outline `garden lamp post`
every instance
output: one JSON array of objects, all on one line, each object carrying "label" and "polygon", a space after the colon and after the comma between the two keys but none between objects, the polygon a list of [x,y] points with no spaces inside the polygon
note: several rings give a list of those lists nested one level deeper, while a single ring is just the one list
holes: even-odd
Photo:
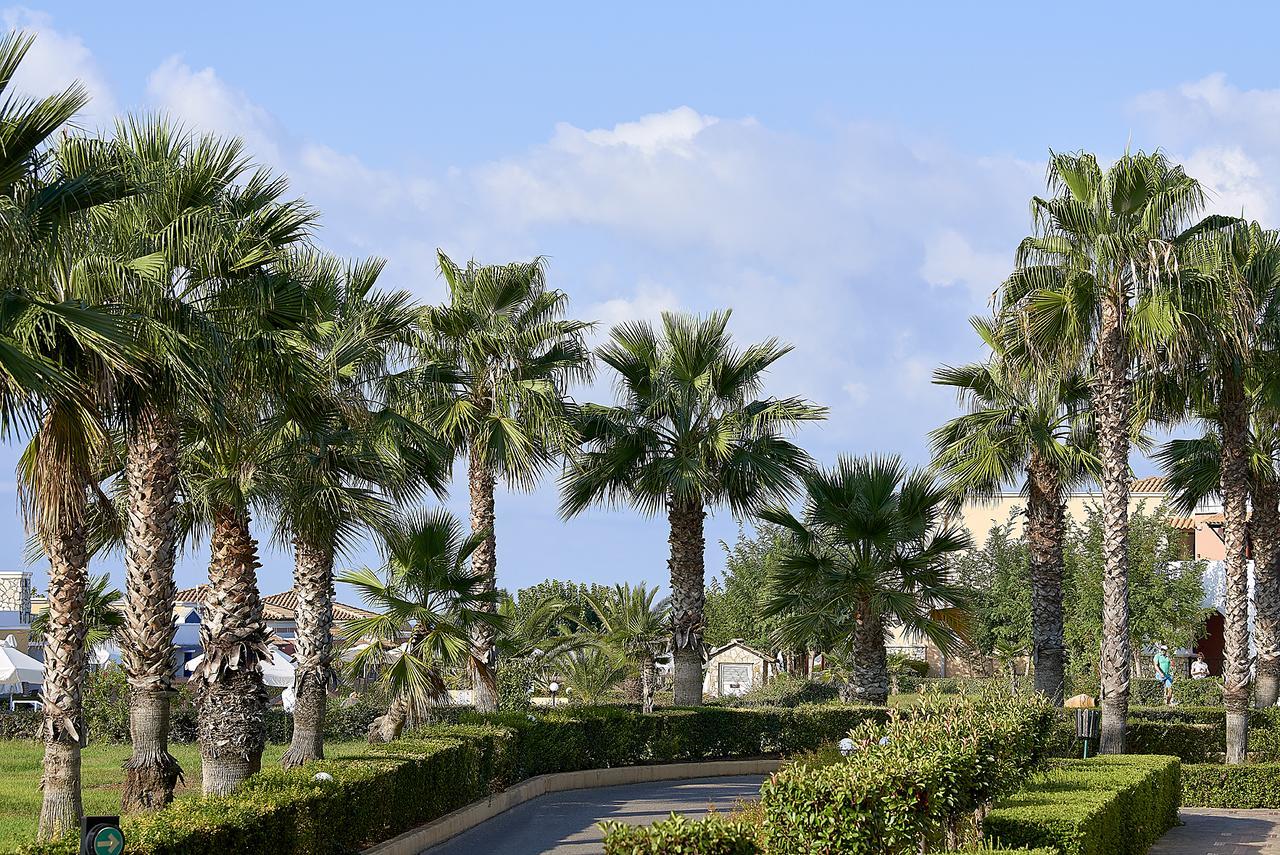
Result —
[{"label": "garden lamp post", "polygon": [[554,708],[556,704],[556,700],[559,689],[559,683],[555,681],[550,682],[548,687],[551,695],[551,706]]}]

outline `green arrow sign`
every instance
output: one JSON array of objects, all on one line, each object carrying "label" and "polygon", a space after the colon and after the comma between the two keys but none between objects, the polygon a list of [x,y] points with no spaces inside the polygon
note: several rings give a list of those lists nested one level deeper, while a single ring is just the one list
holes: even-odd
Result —
[{"label": "green arrow sign", "polygon": [[94,855],[120,855],[124,848],[124,839],[120,830],[113,827],[104,827],[97,830],[92,841]]}]

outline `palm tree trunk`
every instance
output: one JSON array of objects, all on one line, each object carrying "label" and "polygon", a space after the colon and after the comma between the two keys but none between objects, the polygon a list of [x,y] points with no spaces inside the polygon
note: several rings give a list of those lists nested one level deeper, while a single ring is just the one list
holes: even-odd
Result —
[{"label": "palm tree trunk", "polygon": [[400,737],[407,721],[410,705],[405,695],[398,695],[389,706],[388,712],[374,720],[369,727],[368,740],[369,744],[384,744],[389,743]]},{"label": "palm tree trunk", "polygon": [[889,677],[882,617],[867,600],[861,604],[851,640],[853,656],[849,669],[850,678],[842,698],[844,702],[880,705],[887,705],[889,694]]},{"label": "palm tree trunk", "polygon": [[266,695],[260,663],[269,655],[269,631],[263,617],[256,576],[259,561],[248,514],[224,505],[214,511],[208,586],[202,606],[201,640],[204,658],[192,681],[198,688],[199,718],[198,726],[204,795],[224,795],[236,790],[248,776],[259,769],[266,736],[265,725]]},{"label": "palm tree trunk", "polygon": [[1064,665],[1062,583],[1063,561],[1063,517],[1059,481],[1055,467],[1038,454],[1033,454],[1028,471],[1027,535],[1030,557],[1033,661],[1035,666],[1035,688],[1055,706],[1061,706],[1064,700]]},{"label": "palm tree trunk", "polygon": [[[472,532],[488,532],[471,557],[472,571],[482,577],[484,592],[492,592],[496,587],[495,480],[493,473],[483,461],[483,456],[477,447],[472,447],[469,460],[470,522]],[[471,633],[476,654],[471,658],[473,704],[478,712],[495,712],[498,707],[494,649],[495,635],[493,627],[478,622]],[[486,603],[483,608],[489,612],[495,607]]]},{"label": "palm tree trunk", "polygon": [[50,840],[76,829],[83,814],[81,792],[81,748],[87,737],[83,720],[81,688],[86,668],[84,611],[88,560],[83,521],[64,514],[51,532],[42,533],[43,546],[49,559],[48,603],[49,615],[45,639],[45,671],[42,695],[44,710],[42,734],[45,745],[41,788],[43,792],[38,835],[40,840]]},{"label": "palm tree trunk", "polygon": [[1244,763],[1247,755],[1250,663],[1248,616],[1248,570],[1246,560],[1246,541],[1249,483],[1247,455],[1249,413],[1242,380],[1229,371],[1225,374],[1219,406],[1221,423],[1221,489],[1223,500],[1225,559],[1225,631],[1224,702],[1226,709],[1226,763]]},{"label": "palm tree trunk", "polygon": [[641,665],[641,696],[642,712],[647,714],[654,712],[654,696],[656,684],[656,673],[655,658],[652,653],[645,653]]},{"label": "palm tree trunk", "polygon": [[332,585],[333,545],[313,544],[300,536],[295,538],[295,589],[298,599],[296,639],[298,650],[295,666],[295,689],[294,724],[291,745],[280,761],[285,769],[294,768],[312,760],[323,759],[323,739],[332,642]]},{"label": "palm tree trunk", "polygon": [[156,810],[172,801],[174,789],[183,772],[168,749],[174,656],[174,566],[176,535],[176,497],[178,486],[178,434],[174,424],[151,406],[144,411],[127,436],[126,478],[128,493],[128,516],[125,533],[124,663],[130,686],[130,730],[132,754],[124,763],[125,778],[121,806],[125,812]]},{"label": "palm tree trunk", "polygon": [[1122,292],[1104,299],[1096,356],[1093,399],[1102,472],[1101,483],[1103,523],[1103,634],[1101,656],[1101,679],[1103,695],[1103,711],[1099,751],[1110,754],[1124,754],[1130,691],[1131,644],[1129,626],[1128,563],[1128,511],[1130,480],[1129,442],[1132,396],[1125,312],[1126,304]]},{"label": "palm tree trunk", "polygon": [[703,649],[705,594],[705,549],[704,524],[705,512],[700,504],[673,504],[669,510],[669,569],[671,581],[671,610],[673,630],[673,664],[674,704],[678,706],[696,706],[702,704],[703,676]]},{"label": "palm tree trunk", "polygon": [[1267,480],[1255,486],[1253,494],[1253,518],[1249,528],[1254,551],[1255,646],[1257,653],[1257,670],[1255,688],[1255,704],[1260,707],[1275,706],[1280,692],[1280,485],[1273,480]]}]

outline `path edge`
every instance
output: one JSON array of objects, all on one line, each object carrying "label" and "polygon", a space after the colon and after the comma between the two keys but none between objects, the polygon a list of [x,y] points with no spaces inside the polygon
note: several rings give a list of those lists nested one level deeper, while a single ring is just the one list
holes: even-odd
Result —
[{"label": "path edge", "polygon": [[770,774],[778,770],[781,761],[775,757],[759,759],[707,761],[594,769],[541,775],[526,779],[486,798],[478,800],[430,822],[363,850],[362,855],[414,855],[448,840],[521,804],[549,793],[659,781]]}]

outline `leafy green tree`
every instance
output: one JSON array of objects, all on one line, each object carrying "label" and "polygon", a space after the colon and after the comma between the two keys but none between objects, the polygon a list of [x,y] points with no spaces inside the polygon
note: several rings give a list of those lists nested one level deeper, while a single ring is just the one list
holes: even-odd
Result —
[{"label": "leafy green tree", "polygon": [[1031,565],[1029,548],[1024,535],[1014,536],[1015,521],[1011,518],[1008,522],[994,524],[989,531],[983,546],[961,553],[951,562],[956,581],[967,590],[968,610],[968,639],[978,653],[992,657],[1001,649],[1024,651],[1030,649],[1032,636],[1032,602],[1026,593],[1031,584]]},{"label": "leafy green tree", "polygon": [[627,583],[619,583],[601,593],[588,595],[588,602],[601,621],[600,641],[616,650],[640,672],[642,707],[644,713],[652,713],[657,681],[655,659],[665,646],[669,625],[669,602],[665,599],[656,601],[657,588],[648,588],[643,582],[633,587]]},{"label": "leafy green tree", "polygon": [[806,494],[800,517],[779,506],[762,511],[761,518],[784,529],[789,534],[784,556],[773,571],[766,615],[783,617],[781,635],[792,644],[819,647],[842,659],[850,672],[843,698],[884,704],[890,688],[884,633],[891,622],[926,637],[946,651],[958,641],[953,628],[933,618],[932,610],[964,604],[964,590],[950,581],[949,560],[973,544],[964,529],[946,518],[951,499],[947,487],[929,470],[907,468],[898,457],[841,458],[832,470],[812,470],[803,477]]},{"label": "leafy green tree", "polygon": [[[1189,561],[1184,539],[1170,524],[1162,508],[1149,510],[1143,505],[1131,516],[1127,558],[1130,574],[1130,625],[1133,639],[1140,650],[1158,642],[1175,647],[1191,647],[1203,631],[1206,615],[1202,605],[1204,561]],[[1104,598],[1105,559],[1101,548],[1106,535],[1102,508],[1090,507],[1085,520],[1071,522],[1066,549],[1068,580],[1064,597],[1067,615],[1065,636],[1075,674],[1096,678],[1096,664],[1105,639],[1105,626],[1101,618]]]},{"label": "leafy green tree", "polygon": [[1037,690],[1058,705],[1064,700],[1064,650],[1062,638],[1063,502],[1066,491],[1096,469],[1088,427],[1088,388],[1083,373],[1068,365],[1047,370],[1019,353],[997,320],[974,318],[971,323],[991,353],[985,361],[957,367],[945,366],[935,371],[934,382],[955,388],[968,411],[931,433],[935,462],[959,497],[986,499],[1013,484],[1022,484],[1026,493],[1026,533],[1031,562],[1029,587],[1032,621],[1031,649]]},{"label": "leafy green tree", "polygon": [[397,529],[386,536],[387,561],[381,572],[366,568],[345,573],[338,580],[353,586],[375,615],[343,622],[341,633],[348,645],[360,645],[350,665],[357,672],[378,670],[392,700],[389,710],[369,727],[370,742],[389,742],[398,737],[410,716],[418,716],[448,697],[443,672],[478,655],[471,642],[471,630],[478,621],[500,629],[503,618],[486,608],[498,596],[469,565],[485,533],[466,534],[461,523],[446,510],[410,514]]},{"label": "leafy green tree", "polygon": [[714,648],[738,638],[759,650],[773,650],[780,618],[765,618],[766,595],[771,569],[783,555],[786,537],[781,528],[760,522],[751,537],[741,525],[734,543],[719,542],[725,553],[725,567],[720,577],[714,578],[708,586],[706,608],[706,642]]},{"label": "leafy green tree", "polygon": [[1205,201],[1202,186],[1160,153],[1127,152],[1105,171],[1092,154],[1050,152],[1048,176],[1050,196],[1031,199],[1036,233],[1022,241],[1017,252],[1016,269],[1000,289],[999,309],[1012,315],[1029,342],[1028,356],[1048,366],[1088,364],[1106,535],[1101,546],[1106,560],[1104,615],[1102,753],[1124,753],[1128,711],[1132,651],[1130,634],[1127,555],[1131,433],[1135,420],[1133,381],[1136,367],[1157,359],[1179,358],[1167,348],[1177,297],[1177,250],[1197,233],[1224,225],[1230,219],[1213,216],[1186,230]]},{"label": "leafy green tree", "polygon": [[659,331],[646,321],[616,325],[597,356],[618,375],[617,406],[584,405],[579,423],[583,446],[571,459],[562,478],[561,515],[572,518],[594,504],[629,505],[648,515],[666,512],[669,528],[675,703],[682,706],[701,704],[705,622],[704,519],[709,508],[728,506],[734,514],[745,515],[793,494],[797,477],[809,464],[808,454],[784,437],[803,423],[825,417],[825,410],[799,398],[759,398],[766,371],[792,349],[771,339],[739,351],[727,331],[729,311],[703,317],[665,312]]}]

